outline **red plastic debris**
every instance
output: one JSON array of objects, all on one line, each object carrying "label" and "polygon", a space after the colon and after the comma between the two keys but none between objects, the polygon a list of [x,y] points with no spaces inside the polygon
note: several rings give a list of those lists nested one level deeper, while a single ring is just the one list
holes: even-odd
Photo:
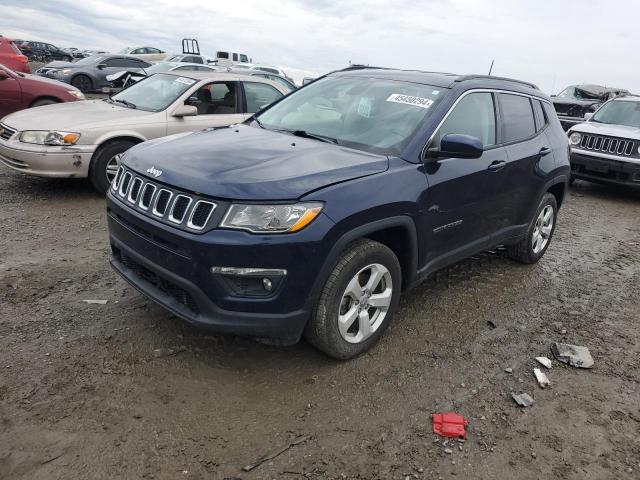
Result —
[{"label": "red plastic debris", "polygon": [[437,414],[432,414],[433,429],[434,433],[444,437],[459,438],[467,439],[467,433],[464,428],[468,425],[468,421],[462,416],[455,413],[439,413]]}]

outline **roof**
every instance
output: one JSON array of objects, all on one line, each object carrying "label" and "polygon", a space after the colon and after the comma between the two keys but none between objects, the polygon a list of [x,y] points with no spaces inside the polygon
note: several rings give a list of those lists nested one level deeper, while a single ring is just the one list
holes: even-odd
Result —
[{"label": "roof", "polygon": [[339,71],[339,73],[346,72],[357,75],[370,76],[375,72],[376,77],[431,85],[439,87],[451,88],[457,83],[476,80],[477,81],[490,81],[493,83],[504,83],[527,88],[538,90],[537,86],[531,83],[508,78],[484,75],[463,75],[450,73],[436,72],[429,72],[417,70],[391,69],[390,68],[362,66],[355,65]]}]

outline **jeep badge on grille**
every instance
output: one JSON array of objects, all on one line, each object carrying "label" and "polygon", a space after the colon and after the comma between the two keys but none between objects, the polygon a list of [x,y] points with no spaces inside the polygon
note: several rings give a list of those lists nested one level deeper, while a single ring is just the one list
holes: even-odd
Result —
[{"label": "jeep badge on grille", "polygon": [[153,166],[146,170],[146,172],[152,175],[157,178],[158,177],[161,175],[162,175],[162,171],[158,169],[155,168],[155,166]]}]

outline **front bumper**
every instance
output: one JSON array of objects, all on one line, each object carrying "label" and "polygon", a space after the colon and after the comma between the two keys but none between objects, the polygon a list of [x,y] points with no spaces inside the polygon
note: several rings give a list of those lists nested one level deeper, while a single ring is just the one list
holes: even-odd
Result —
[{"label": "front bumper", "polygon": [[612,155],[600,156],[596,156],[591,153],[587,155],[578,150],[572,150],[570,158],[571,168],[571,174],[573,178],[585,180],[600,183],[607,183],[627,186],[640,189],[640,160],[632,161],[612,158]]},{"label": "front bumper", "polygon": [[9,140],[0,139],[0,162],[11,169],[35,176],[65,178],[77,177],[82,178],[88,176],[89,165],[96,148],[94,145],[82,145],[62,147],[26,144],[17,140],[19,133],[15,133]]},{"label": "front bumper", "polygon": [[[334,225],[326,216],[322,215],[309,227],[295,234],[286,235],[254,235],[246,232],[217,229],[201,234],[190,233],[154,220],[124,205],[109,192],[107,199],[107,207],[110,241],[112,249],[111,265],[123,278],[142,293],[174,314],[192,324],[217,331],[272,339],[281,344],[294,344],[300,339],[318,294],[313,287],[330,248],[324,240],[324,233]],[[263,296],[239,295],[231,290],[224,278],[210,272],[211,266],[287,269],[287,274],[272,294]]]}]

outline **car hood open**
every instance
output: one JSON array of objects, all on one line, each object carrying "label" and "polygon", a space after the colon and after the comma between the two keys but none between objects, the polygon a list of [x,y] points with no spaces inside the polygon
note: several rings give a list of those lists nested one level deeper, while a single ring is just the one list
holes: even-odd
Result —
[{"label": "car hood open", "polygon": [[124,162],[130,168],[144,175],[152,168],[162,172],[155,180],[174,187],[214,197],[236,200],[293,200],[320,188],[349,180],[382,172],[388,169],[388,158],[319,141],[244,125],[238,125],[233,127],[163,138],[140,144],[127,152]]},{"label": "car hood open", "polygon": [[19,131],[32,130],[59,130],[77,132],[81,133],[83,130],[112,125],[119,127],[126,126],[128,122],[132,122],[146,116],[154,115],[156,113],[133,109],[99,100],[91,100],[74,102],[55,104],[19,111],[8,116],[2,121],[7,125]]}]

